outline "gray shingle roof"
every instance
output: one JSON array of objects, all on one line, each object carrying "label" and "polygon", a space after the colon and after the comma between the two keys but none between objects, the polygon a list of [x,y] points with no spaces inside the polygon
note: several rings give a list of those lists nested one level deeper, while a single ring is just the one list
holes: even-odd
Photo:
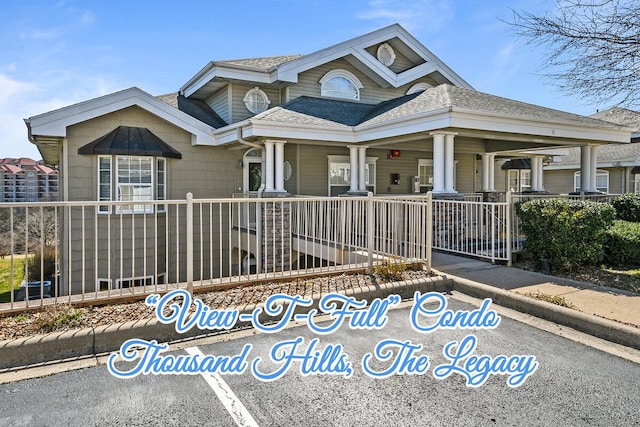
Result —
[{"label": "gray shingle roof", "polygon": [[238,67],[268,70],[272,68],[302,57],[303,55],[298,54],[294,55],[276,56],[271,57],[255,58],[240,59],[216,61],[213,62],[214,64],[231,65]]},{"label": "gray shingle roof", "polygon": [[513,100],[447,84],[442,84],[433,88],[427,89],[414,98],[410,99],[394,108],[363,123],[368,124],[377,123],[396,118],[409,116],[427,111],[442,109],[467,110],[520,117],[524,118],[563,121],[575,124],[614,128],[619,127],[613,124],[592,118]]},{"label": "gray shingle roof", "polygon": [[336,126],[353,126],[380,123],[390,120],[442,109],[465,110],[533,119],[561,121],[576,125],[586,125],[608,128],[619,128],[617,124],[588,117],[525,103],[447,84],[443,84],[425,91],[400,97],[374,105],[349,101],[304,96],[255,116],[255,119],[288,123]]},{"label": "gray shingle roof", "polygon": [[594,118],[622,125],[636,130],[636,132],[640,130],[640,112],[630,110],[618,107],[614,107],[598,112],[590,116]]},{"label": "gray shingle roof", "polygon": [[376,106],[375,104],[369,104],[350,101],[322,98],[318,98],[306,96],[302,96],[282,105],[282,109],[322,119],[349,126],[354,126],[362,122],[367,116]]},{"label": "gray shingle roof", "polygon": [[317,127],[350,130],[351,126],[323,118],[284,108],[284,106],[279,106],[270,109],[253,117],[253,119],[297,125],[307,125]]},{"label": "gray shingle roof", "polygon": [[[597,151],[597,163],[628,162],[636,161],[636,159],[640,158],[640,143],[630,143],[628,144],[610,144],[598,146]],[[563,157],[562,161],[552,163],[555,165],[571,165],[580,164],[580,148],[578,147],[568,148],[568,154]]]},{"label": "gray shingle roof", "polygon": [[[597,163],[630,162],[640,159],[640,143],[631,143],[627,144],[611,144],[598,146],[597,151]],[[640,112],[630,110],[618,107],[614,107],[598,112],[590,116],[590,117],[627,127],[640,131]],[[580,147],[569,148],[568,154],[564,156],[560,162],[554,162],[554,165],[573,165],[580,164]]]},{"label": "gray shingle roof", "polygon": [[227,123],[207,104],[204,101],[187,98],[177,93],[168,94],[156,97],[171,106],[215,128],[219,128],[227,125]]}]

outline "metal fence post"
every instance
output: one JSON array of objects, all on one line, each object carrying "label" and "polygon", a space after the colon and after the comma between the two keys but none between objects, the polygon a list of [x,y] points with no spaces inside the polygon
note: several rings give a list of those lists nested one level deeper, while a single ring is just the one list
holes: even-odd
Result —
[{"label": "metal fence post", "polygon": [[186,259],[187,290],[193,296],[193,266],[194,262],[193,247],[194,242],[193,235],[193,194],[189,192],[186,196],[186,234],[187,232],[186,241]]},{"label": "metal fence post", "polygon": [[515,240],[513,235],[512,237],[512,209],[513,209],[511,193],[512,192],[508,191],[505,198],[506,200],[506,240],[505,244],[507,253],[507,265],[510,266],[512,265],[512,248]]},{"label": "metal fence post", "polygon": [[374,240],[374,214],[373,193],[369,192],[367,196],[367,235],[368,257],[368,273],[371,274],[373,273],[373,262]]},{"label": "metal fence post", "polygon": [[430,190],[427,194],[427,199],[426,238],[427,271],[430,272],[432,265],[432,256],[433,234],[433,206],[432,193]]}]

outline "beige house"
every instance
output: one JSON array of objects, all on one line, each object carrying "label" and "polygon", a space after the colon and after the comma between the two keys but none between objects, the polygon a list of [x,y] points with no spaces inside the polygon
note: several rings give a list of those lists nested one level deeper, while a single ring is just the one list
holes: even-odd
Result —
[{"label": "beige house", "polygon": [[[529,178],[531,191],[544,191],[543,160],[555,150],[574,147],[581,151],[582,188],[589,191],[596,176],[596,148],[603,144],[628,142],[632,129],[595,118],[563,112],[479,92],[399,25],[392,25],[310,54],[211,62],[180,87],[177,93],[157,97],[135,87],[25,119],[30,140],[37,145],[46,162],[59,165],[61,201],[105,201],[92,225],[130,234],[135,231],[114,217],[154,214],[158,221],[155,229],[162,229],[163,207],[132,204],[128,209],[111,207],[106,202],[183,199],[189,191],[197,198],[225,198],[237,193],[271,196],[302,195],[325,196],[366,194],[393,195],[432,192],[439,197],[458,197],[463,193],[491,193],[508,189],[500,166],[504,159],[528,158],[532,165]],[[74,284],[88,270],[88,277],[110,277],[100,287],[112,286],[112,279],[138,284],[138,276],[155,280],[182,280],[170,271],[179,271],[161,258],[128,265],[102,265],[96,261],[72,272]],[[168,228],[154,245],[173,245],[175,231]],[[128,248],[107,246],[94,250],[99,260],[103,251],[122,254]],[[234,253],[238,247],[215,247],[211,256]],[[73,256],[79,248],[64,248],[63,253]],[[69,222],[67,233],[73,233],[74,220]],[[95,286],[89,278],[83,286]],[[204,267],[202,275],[214,274]]]}]

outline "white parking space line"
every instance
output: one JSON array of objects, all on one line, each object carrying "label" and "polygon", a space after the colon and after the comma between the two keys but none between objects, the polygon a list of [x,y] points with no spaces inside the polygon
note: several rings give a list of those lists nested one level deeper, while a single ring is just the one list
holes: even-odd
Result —
[{"label": "white parking space line", "polygon": [[[238,426],[243,426],[258,427],[258,425],[246,408],[233,392],[228,385],[218,373],[202,373],[202,375]],[[184,350],[191,355],[198,355],[204,358],[204,354],[196,347],[189,347]]]}]

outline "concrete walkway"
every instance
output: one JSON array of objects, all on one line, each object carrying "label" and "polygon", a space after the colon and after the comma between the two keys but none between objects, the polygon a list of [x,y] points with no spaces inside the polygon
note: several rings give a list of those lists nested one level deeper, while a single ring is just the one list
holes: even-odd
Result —
[{"label": "concrete walkway", "polygon": [[587,314],[593,314],[597,316],[640,328],[640,294],[628,292],[621,290],[523,270],[464,257],[433,252],[432,268],[450,277],[457,277],[511,291],[524,295],[536,293],[562,297],[575,309]]}]

